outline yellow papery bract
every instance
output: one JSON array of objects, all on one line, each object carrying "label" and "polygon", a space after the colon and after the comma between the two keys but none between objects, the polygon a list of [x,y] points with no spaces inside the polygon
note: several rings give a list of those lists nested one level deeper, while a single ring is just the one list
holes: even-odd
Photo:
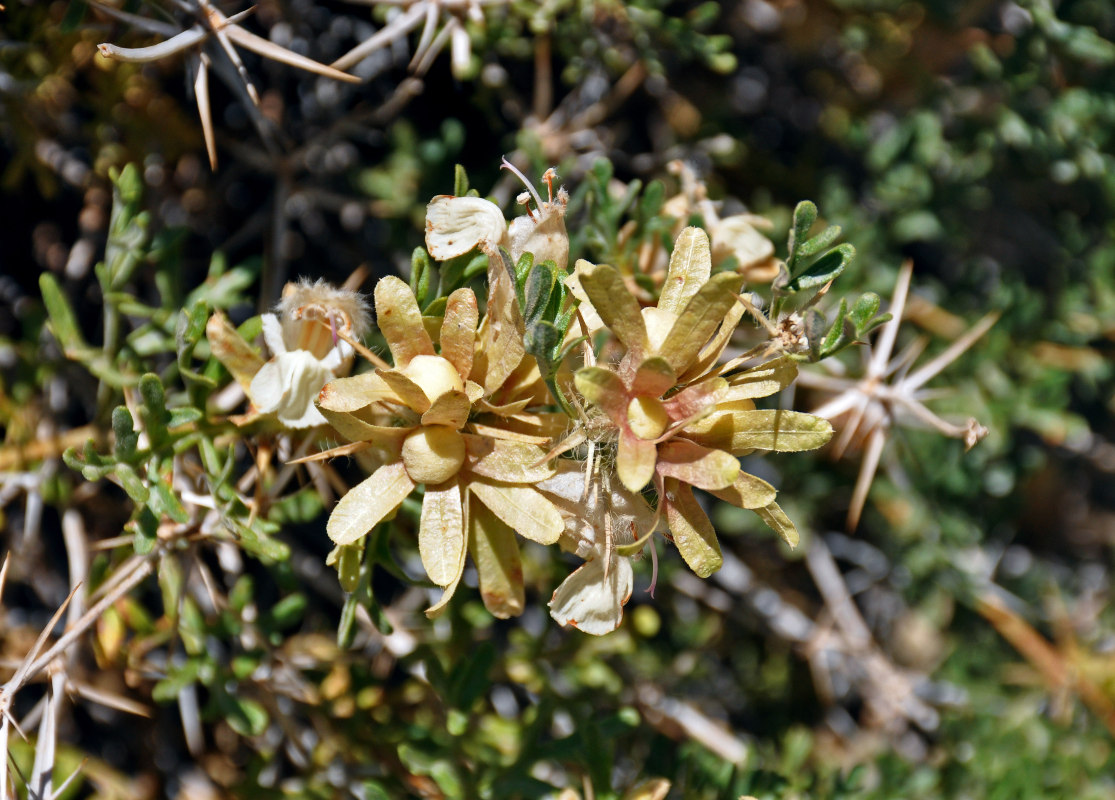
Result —
[{"label": "yellow papery bract", "polygon": [[337,545],[352,544],[368,533],[377,524],[393,512],[417,485],[408,475],[402,463],[396,462],[382,466],[370,476],[347,492],[333,509],[327,524],[327,533]]},{"label": "yellow papery bract", "polygon": [[786,355],[771,360],[751,369],[726,377],[730,388],[722,399],[729,401],[770,396],[788,387],[796,379],[798,372],[797,363]]},{"label": "yellow papery bract", "polygon": [[472,480],[468,487],[486,507],[521,536],[545,545],[553,544],[557,541],[564,527],[561,516],[550,501],[534,488],[528,486]]},{"label": "yellow papery bract", "polygon": [[399,401],[398,397],[386,382],[375,372],[368,372],[352,377],[334,379],[324,386],[318,396],[317,403],[320,409],[344,413],[353,412],[380,401]]},{"label": "yellow papery bract", "polygon": [[393,275],[380,280],[375,287],[374,294],[378,326],[389,346],[396,368],[404,369],[415,355],[434,355],[433,343],[424,325],[414,294],[406,283]]},{"label": "yellow papery bract", "polygon": [[404,375],[419,386],[428,401],[432,403],[445,393],[453,391],[464,392],[464,382],[454,364],[442,356],[416,355],[402,371]]},{"label": "yellow papery bract", "polygon": [[720,547],[712,524],[696,500],[688,486],[668,477],[665,481],[665,504],[667,520],[676,545],[684,560],[699,577],[706,578],[721,567],[723,560]]},{"label": "yellow papery bract", "polygon": [[631,492],[640,492],[653,478],[657,458],[657,447],[653,442],[640,439],[628,430],[621,430],[616,462],[616,470],[622,484]]},{"label": "yellow papery bract", "polygon": [[[416,413],[421,414],[428,410],[431,404],[430,400],[419,384],[403,373],[397,370],[391,370],[377,369],[376,372],[403,403]],[[436,358],[431,355],[427,358]]]},{"label": "yellow papery bract", "polygon": [[468,468],[473,474],[503,482],[533,483],[547,479],[554,474],[555,468],[552,462],[541,462],[545,452],[543,448],[533,445],[466,434],[464,438],[468,455]]},{"label": "yellow papery bract", "polygon": [[328,423],[342,436],[351,442],[369,442],[379,447],[389,446],[396,449],[400,446],[410,428],[379,426],[366,422],[352,413],[337,412],[324,408],[319,409]]},{"label": "yellow papery bract", "polygon": [[658,354],[665,358],[678,375],[684,373],[697,359],[702,348],[715,333],[736,300],[736,295],[742,283],[742,277],[733,273],[718,273],[702,286],[685,307],[670,331]]},{"label": "yellow papery bract", "polygon": [[794,524],[777,503],[773,502],[764,507],[755,509],[755,511],[766,524],[776,532],[789,547],[796,548],[799,543],[799,535]]},{"label": "yellow papery bract", "polygon": [[662,357],[652,357],[646,359],[639,364],[632,379],[629,391],[634,395],[660,397],[675,386],[677,382],[677,377],[670,365]]},{"label": "yellow papery bract", "polygon": [[716,497],[737,507],[745,509],[757,509],[768,505],[774,502],[776,495],[776,490],[767,482],[751,474],[741,471],[731,486],[722,489],[708,490]]},{"label": "yellow papery bract", "polygon": [[440,339],[441,355],[456,368],[462,381],[467,380],[472,370],[478,321],[478,310],[475,295],[470,289],[462,288],[453,292],[448,298],[444,318],[441,326]]},{"label": "yellow papery bract", "polygon": [[438,397],[426,412],[422,414],[421,421],[423,425],[443,425],[459,430],[467,421],[472,405],[464,391],[449,391]]},{"label": "yellow papery bract", "polygon": [[580,283],[597,314],[605,324],[627,349],[630,357],[640,360],[648,347],[647,331],[638,303],[628,290],[621,275],[609,265],[588,265],[580,272]]},{"label": "yellow papery bract", "polygon": [[418,538],[419,551],[424,568],[431,581],[441,586],[448,586],[456,582],[463,568],[466,545],[466,535],[460,485],[456,479],[437,485],[427,485],[423,499]]},{"label": "yellow papery bract", "polygon": [[481,504],[473,502],[469,508],[469,550],[476,565],[481,595],[486,609],[495,617],[504,619],[521,614],[524,606],[524,594],[522,568],[518,546],[511,528]]},{"label": "yellow papery bract", "polygon": [[723,489],[732,485],[740,473],[739,461],[733,456],[721,450],[710,449],[682,439],[673,439],[660,445],[658,451],[657,471],[663,475],[706,490]]},{"label": "yellow papery bract", "polygon": [[206,324],[206,335],[212,355],[226,367],[234,379],[247,391],[252,379],[264,364],[264,359],[241,336],[222,311],[215,311]]},{"label": "yellow papery bract", "polygon": [[781,410],[718,411],[684,428],[684,435],[696,442],[740,455],[753,450],[764,450],[782,452],[796,452],[818,448],[828,442],[832,435],[832,427],[828,420],[806,413]]},{"label": "yellow papery bract", "polygon": [[624,425],[628,402],[626,389],[622,381],[614,371],[605,367],[593,366],[578,370],[574,377],[574,382],[577,389],[589,402],[600,407],[616,425]]},{"label": "yellow papery bract", "polygon": [[690,300],[709,279],[711,271],[711,254],[708,236],[702,229],[694,227],[686,227],[677,238],[671,255],[666,279],[662,287],[658,307],[679,316]]}]

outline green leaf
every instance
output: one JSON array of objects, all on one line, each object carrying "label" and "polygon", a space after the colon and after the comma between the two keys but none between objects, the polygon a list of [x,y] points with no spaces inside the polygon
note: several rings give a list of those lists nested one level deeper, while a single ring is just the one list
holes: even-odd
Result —
[{"label": "green leaf", "polygon": [[131,499],[138,504],[148,503],[149,491],[132,467],[125,463],[118,463],[115,469],[115,474],[122,487]]},{"label": "green leaf", "polygon": [[455,164],[454,175],[454,189],[453,194],[457,197],[462,197],[468,194],[469,188],[469,181],[465,167],[459,163]]},{"label": "green leaf", "polygon": [[269,716],[265,708],[256,701],[231,695],[225,695],[226,701],[221,704],[226,712],[226,721],[233,730],[243,736],[259,736],[266,730],[269,720]]},{"label": "green leaf", "polygon": [[875,316],[880,306],[880,299],[878,295],[874,293],[869,292],[860,296],[849,312],[849,317],[855,326],[857,332],[862,332],[869,321]]},{"label": "green leaf", "polygon": [[87,346],[82,338],[73,309],[53,274],[44,272],[40,275],[39,282],[44,301],[50,320],[50,327],[53,334],[68,355]]},{"label": "green leaf", "polygon": [[791,293],[811,288],[822,286],[839,276],[855,256],[855,248],[849,244],[842,244],[822,256],[801,272],[791,279],[786,288]]},{"label": "green leaf", "polygon": [[201,665],[201,660],[191,658],[170,667],[166,678],[156,683],[152,690],[152,698],[158,703],[167,703],[176,701],[180,692],[197,681]]},{"label": "green leaf", "polygon": [[554,267],[551,262],[544,262],[533,266],[527,276],[524,288],[524,301],[522,306],[524,321],[528,327],[541,320],[549,303],[555,282]]},{"label": "green leaf", "polygon": [[841,226],[829,226],[819,234],[801,243],[796,250],[796,255],[800,258],[808,258],[821,252],[838,239],[842,231]]},{"label": "green leaf", "polygon": [[184,585],[184,576],[178,556],[173,555],[165,555],[159,559],[158,572],[158,581],[160,588],[165,615],[172,620],[177,619],[180,599],[183,595]]},{"label": "green leaf", "polygon": [[114,434],[114,456],[121,461],[131,461],[135,458],[138,444],[138,433],[134,429],[134,420],[129,410],[124,406],[118,406],[113,409],[111,422]]},{"label": "green leaf", "polygon": [[168,428],[174,428],[196,422],[204,417],[202,410],[189,406],[175,408],[170,410],[167,425]]},{"label": "green leaf", "polygon": [[291,627],[299,623],[304,615],[308,602],[306,596],[301,593],[295,593],[285,597],[273,606],[270,612],[266,616],[262,626],[266,628],[282,629]]},{"label": "green leaf", "polygon": [[182,598],[179,604],[178,632],[186,651],[191,655],[199,655],[205,652],[205,646],[206,628],[204,619],[194,600],[187,596]]},{"label": "green leaf", "polygon": [[167,440],[167,433],[166,428],[170,418],[166,405],[165,391],[158,376],[148,372],[140,378],[139,387],[142,403],[140,414],[153,448],[159,448]]},{"label": "green leaf", "polygon": [[816,205],[808,200],[803,200],[794,208],[792,225],[789,235],[789,261],[796,259],[798,247],[805,242],[809,231],[816,220],[818,213]]},{"label": "green leaf", "polygon": [[273,537],[264,529],[265,521],[256,517],[249,526],[237,521],[233,524],[240,537],[240,542],[244,550],[265,561],[283,562],[288,560],[290,556],[290,547],[283,542]]},{"label": "green leaf", "polygon": [[134,520],[128,523],[128,528],[133,534],[133,549],[137,555],[146,555],[153,551],[158,539],[157,535],[159,520],[149,508],[143,507],[138,512]]},{"label": "green leaf", "polygon": [[424,306],[429,290],[430,283],[431,263],[427,251],[421,247],[416,247],[412,252],[411,263],[410,286],[420,307]]},{"label": "green leaf", "polygon": [[182,524],[189,520],[189,516],[185,509],[172,489],[155,475],[153,476],[149,474],[151,494],[147,502],[154,513],[160,517],[167,517],[175,522]]},{"label": "green leaf", "polygon": [[228,597],[229,607],[238,614],[242,613],[245,608],[254,600],[254,582],[251,576],[247,575],[242,575],[237,580],[230,591]]}]

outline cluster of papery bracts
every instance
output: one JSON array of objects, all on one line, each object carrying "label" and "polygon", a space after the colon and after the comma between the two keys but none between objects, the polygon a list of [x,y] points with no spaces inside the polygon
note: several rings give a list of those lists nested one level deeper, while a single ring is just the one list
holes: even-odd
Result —
[{"label": "cluster of papery bracts", "polygon": [[[327,522],[336,564],[416,491],[422,494],[417,546],[428,577],[445,591],[427,613],[439,614],[457,588],[471,553],[485,606],[498,618],[519,614],[525,605],[517,535],[546,545],[558,544],[586,561],[555,590],[549,609],[556,620],[597,635],[616,629],[633,586],[632,557],[654,544],[656,531],[674,542],[687,564],[702,578],[720,568],[721,554],[714,528],[693,492],[695,487],[738,507],[753,510],[793,546],[798,536],[776,501],[774,486],[741,470],[739,457],[757,451],[794,451],[820,447],[832,434],[827,420],[793,411],[756,409],[754,399],[778,393],[796,379],[796,363],[786,355],[723,362],[722,356],[747,308],[739,296],[745,276],[738,271],[712,272],[713,249],[704,230],[691,227],[679,232],[655,306],[641,304],[632,283],[610,266],[580,261],[569,271],[564,192],[552,193],[552,171],[547,201],[528,184],[527,212],[508,224],[498,206],[478,197],[438,197],[427,207],[426,244],[432,258],[441,262],[478,249],[488,256],[486,312],[482,318],[472,289],[459,288],[445,299],[441,317],[423,316],[411,287],[396,277],[383,278],[373,291],[377,325],[390,350],[391,364],[368,352],[378,367],[349,378],[332,369],[353,353],[348,343],[364,324],[357,305],[317,313],[306,323],[333,334],[333,351],[320,339],[318,353],[293,357],[294,343],[276,338],[276,357],[251,378],[241,364],[242,381],[255,404],[296,423],[324,421],[349,442],[335,452],[359,455],[372,474],[341,497]],[[549,382],[524,344],[524,317],[513,267],[527,253],[536,264],[552,261],[568,292],[564,358]],[[307,406],[307,386],[317,399]]]}]

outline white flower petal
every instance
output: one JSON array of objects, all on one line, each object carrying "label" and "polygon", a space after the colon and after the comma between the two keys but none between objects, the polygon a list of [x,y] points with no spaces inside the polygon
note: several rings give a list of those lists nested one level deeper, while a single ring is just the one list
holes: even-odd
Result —
[{"label": "white flower petal", "polygon": [[606,580],[604,576],[604,560],[599,558],[585,563],[565,580],[554,593],[549,605],[551,616],[563,626],[569,625],[591,635],[602,635],[612,632],[620,625],[623,615],[623,607],[630,598],[633,587],[633,572],[629,559],[620,557],[614,560]]},{"label": "white flower petal", "polygon": [[265,313],[261,315],[262,328],[264,339],[272,355],[277,356],[287,352],[287,347],[283,335],[281,322],[275,314]]},{"label": "white flower petal", "polygon": [[284,426],[291,428],[302,428],[325,424],[326,420],[316,408],[314,402],[323,386],[334,376],[309,351],[283,352],[263,365],[251,382],[249,393],[253,403],[261,413],[275,413]]},{"label": "white flower petal", "polygon": [[500,244],[506,236],[507,224],[502,212],[495,204],[478,197],[438,196],[428,205],[426,219],[426,246],[434,260],[442,261],[467,253],[480,243],[486,241],[494,245]]}]

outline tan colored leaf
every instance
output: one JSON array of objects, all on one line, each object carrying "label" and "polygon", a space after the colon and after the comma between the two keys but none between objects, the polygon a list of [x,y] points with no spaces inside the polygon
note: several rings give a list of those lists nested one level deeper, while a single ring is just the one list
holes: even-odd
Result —
[{"label": "tan colored leaf", "polygon": [[741,455],[756,449],[781,452],[795,452],[819,448],[832,437],[832,427],[829,421],[811,414],[781,410],[753,410],[718,412],[685,428],[684,436],[704,445]]},{"label": "tan colored leaf", "polygon": [[327,533],[336,544],[352,544],[370,532],[372,528],[395,510],[416,486],[408,476],[401,462],[395,462],[383,466],[344,495],[334,508],[327,523]]},{"label": "tan colored leaf", "polygon": [[628,290],[619,272],[609,265],[589,265],[580,272],[580,283],[595,310],[603,322],[628,350],[636,361],[647,351],[648,344],[646,327],[637,301]]},{"label": "tan colored leaf", "polygon": [[620,480],[629,491],[640,492],[653,477],[657,458],[657,446],[651,441],[640,439],[628,431],[622,430],[620,437],[617,454],[616,469]]},{"label": "tan colored leaf", "polygon": [[323,413],[327,410],[337,412],[353,412],[380,401],[401,402],[401,400],[382,378],[373,371],[351,377],[334,379],[324,386],[318,396],[316,403]]},{"label": "tan colored leaf", "polygon": [[658,446],[657,471],[663,475],[706,490],[724,489],[732,485],[740,473],[740,466],[737,457],[721,450],[707,448],[682,439],[673,439]]},{"label": "tan colored leaf", "polygon": [[723,489],[709,490],[711,494],[737,507],[745,509],[754,509],[769,505],[775,500],[776,494],[775,488],[765,481],[748,473],[741,471],[732,485]]},{"label": "tan colored leaf", "polygon": [[676,239],[667,274],[657,307],[671,312],[680,316],[692,298],[709,279],[712,265],[709,239],[705,231],[696,227],[686,227]]},{"label": "tan colored leaf", "polygon": [[728,377],[730,388],[722,399],[726,401],[764,397],[772,395],[788,387],[796,379],[798,372],[797,362],[786,356],[782,356],[755,367]]},{"label": "tan colored leaf", "polygon": [[608,368],[600,366],[590,366],[578,370],[574,377],[575,386],[585,399],[605,412],[615,425],[625,427],[628,401],[627,391],[622,381],[616,373]]},{"label": "tan colored leaf", "polygon": [[374,293],[378,327],[386,340],[397,369],[403,369],[416,354],[435,355],[432,341],[426,330],[414,294],[406,283],[394,276],[387,276],[377,283]]},{"label": "tan colored leaf", "polygon": [[464,392],[454,390],[443,393],[437,399],[422,416],[422,424],[427,425],[438,424],[448,426],[455,429],[460,429],[467,420],[472,406]]},{"label": "tan colored leaf", "polygon": [[675,543],[684,560],[699,577],[706,578],[720,568],[723,562],[721,551],[713,526],[693,495],[690,487],[668,477],[665,482],[666,498],[666,518]]},{"label": "tan colored leaf", "polygon": [[484,240],[499,245],[506,236],[507,224],[502,212],[494,203],[478,197],[458,197],[444,195],[436,197],[427,207],[426,218],[426,245],[432,257],[439,262],[464,254],[475,248]]},{"label": "tan colored leaf", "polygon": [[673,370],[665,359],[658,357],[653,357],[644,360],[637,368],[630,387],[630,394],[634,396],[648,396],[656,398],[660,397],[675,386],[677,378]]},{"label": "tan colored leaf", "polygon": [[544,446],[548,445],[551,441],[551,437],[528,434],[502,427],[487,425],[473,421],[468,424],[468,430],[473,434],[490,438]]},{"label": "tan colored leaf", "polygon": [[795,525],[776,502],[772,502],[765,507],[754,509],[755,513],[771,528],[775,531],[790,548],[796,548],[799,543],[799,535]]},{"label": "tan colored leaf", "polygon": [[430,409],[431,403],[423,389],[412,379],[397,370],[389,370],[377,369],[376,373],[401,400],[405,405],[419,414],[423,414]]},{"label": "tan colored leaf", "polygon": [[480,503],[471,503],[469,509],[469,548],[478,573],[480,591],[485,607],[495,617],[504,619],[521,614],[524,606],[523,576],[518,544],[511,528]]},{"label": "tan colored leaf", "polygon": [[742,275],[724,272],[715,275],[699,289],[679,316],[660,349],[659,354],[668,361],[677,374],[684,374],[697,359],[702,349],[725,319],[736,299],[736,294],[742,284]]},{"label": "tan colored leaf", "polygon": [[464,382],[471,374],[475,348],[476,332],[479,319],[476,298],[471,289],[461,288],[454,291],[448,298],[440,334],[441,355],[453,364]]},{"label": "tan colored leaf", "polygon": [[460,485],[456,478],[441,484],[426,486],[422,506],[418,539],[419,551],[423,565],[430,580],[442,587],[452,584],[457,578],[463,563],[466,541],[466,535]]},{"label": "tan colored leaf", "polygon": [[206,326],[206,335],[212,353],[247,393],[252,379],[264,363],[264,359],[239,334],[235,327],[231,325],[222,311],[216,311],[209,319]]},{"label": "tan colored leaf", "polygon": [[527,486],[510,485],[473,480],[468,486],[484,505],[520,535],[544,545],[554,544],[565,526],[560,514],[550,501],[534,488]]},{"label": "tan colored leaf", "polygon": [[555,591],[549,604],[551,616],[563,626],[571,626],[583,632],[595,635],[604,635],[617,629],[622,622],[624,606],[630,598],[634,583],[633,571],[628,558],[617,558],[606,571],[604,558],[596,558],[585,563],[565,579]]},{"label": "tan colored leaf", "polygon": [[468,456],[468,467],[474,474],[499,481],[513,483],[533,483],[552,477],[555,468],[552,463],[540,462],[546,452],[539,446],[504,440],[499,440],[468,434],[464,435]]}]

